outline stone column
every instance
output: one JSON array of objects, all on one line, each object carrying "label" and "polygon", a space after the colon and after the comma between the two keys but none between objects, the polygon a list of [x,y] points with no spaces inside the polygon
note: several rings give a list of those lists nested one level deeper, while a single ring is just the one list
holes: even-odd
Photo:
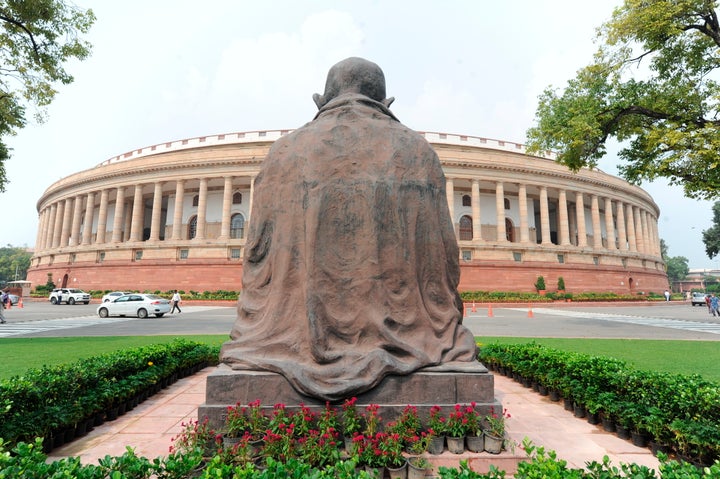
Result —
[{"label": "stone column", "polygon": [[540,186],[540,202],[541,224],[541,234],[542,244],[546,245],[551,244],[550,224],[549,217],[548,195],[546,186]]},{"label": "stone column", "polygon": [[499,242],[507,242],[507,234],[505,224],[504,194],[504,187],[503,182],[498,181],[496,184],[496,225],[497,231],[496,240]]},{"label": "stone column", "polygon": [[160,237],[162,206],[162,182],[156,182],[154,185],[153,199],[151,217],[151,227],[149,241],[154,242],[159,242]]},{"label": "stone column", "polygon": [[652,246],[650,234],[648,228],[648,224],[647,217],[648,215],[646,211],[640,211],[640,215],[643,243],[643,252],[646,254],[652,254]]},{"label": "stone column", "polygon": [[94,214],[94,209],[95,193],[90,191],[87,195],[86,203],[85,216],[84,227],[83,225],[82,244],[87,245],[91,244],[93,226]]},{"label": "stone column", "polygon": [[197,212],[197,226],[195,239],[198,240],[205,239],[206,223],[206,208],[207,202],[208,180],[207,178],[200,178],[199,198]]},{"label": "stone column", "polygon": [[651,220],[651,228],[654,245],[654,254],[659,257],[661,256],[660,245],[659,233],[658,228],[658,219],[652,215]]},{"label": "stone column", "polygon": [[591,212],[593,232],[593,249],[600,249],[603,247],[602,242],[602,235],[600,219],[599,204],[598,196],[594,194],[591,197]]},{"label": "stone column", "polygon": [[483,241],[481,226],[482,228],[481,213],[480,194],[479,179],[472,179],[471,192],[473,232],[473,240],[479,241]]},{"label": "stone column", "polygon": [[560,243],[561,246],[565,246],[570,245],[569,232],[569,223],[567,205],[567,197],[566,190],[560,188],[559,192],[558,203],[558,215]]},{"label": "stone column", "polygon": [[118,187],[116,191],[116,197],[113,226],[111,243],[121,243],[123,238],[122,233],[123,224],[125,187]]},{"label": "stone column", "polygon": [[80,233],[82,217],[82,197],[78,195],[74,199],[74,206],[71,233],[69,244],[77,246],[81,243]]},{"label": "stone column", "polygon": [[179,240],[183,238],[182,231],[183,208],[184,188],[184,180],[178,180],[176,183],[176,187],[174,207],[174,212],[172,234],[172,240]]},{"label": "stone column", "polygon": [[48,219],[48,224],[45,233],[45,237],[43,241],[45,249],[51,249],[53,246],[53,240],[57,210],[57,203],[52,203],[49,208]]},{"label": "stone column", "polygon": [[[520,241],[522,244],[526,244],[530,243],[529,234],[529,229],[527,205],[527,188],[525,184],[521,183],[518,188],[519,211],[520,215]],[[504,203],[503,208],[504,210]]]},{"label": "stone column", "polygon": [[634,207],[633,209],[635,232],[635,236],[637,251],[641,253],[645,253],[645,248],[642,228],[642,224],[640,211],[639,207]]},{"label": "stone column", "polygon": [[144,213],[143,194],[142,190],[144,185],[138,184],[135,187],[133,202],[132,219],[130,230],[130,236],[129,240],[133,242],[137,242],[142,240],[142,236]]},{"label": "stone column", "polygon": [[636,232],[635,227],[633,208],[631,204],[627,204],[626,207],[627,233],[629,249],[632,252],[637,252]]},{"label": "stone column", "polygon": [[576,216],[577,220],[578,242],[578,247],[587,247],[587,237],[585,219],[585,215],[584,200],[583,193],[579,192],[576,192]]},{"label": "stone column", "polygon": [[629,247],[627,238],[626,234],[625,217],[625,213],[624,215],[625,208],[624,204],[620,201],[618,201],[616,206],[617,210],[617,219],[618,241],[619,245],[618,246],[621,251],[627,251]]},{"label": "stone column", "polygon": [[246,221],[246,224],[250,225],[249,224],[252,212],[254,195],[254,183],[256,176],[257,175],[253,175],[250,179],[250,202],[248,206],[248,217]]},{"label": "stone column", "polygon": [[61,235],[63,227],[64,210],[66,206],[65,200],[60,200],[57,207],[56,212],[55,223],[52,242],[53,248],[58,248],[61,244]]},{"label": "stone column", "polygon": [[458,232],[459,234],[458,228],[456,224],[455,218],[454,201],[454,184],[452,178],[446,177],[446,196],[449,210],[453,227],[453,230],[458,238],[459,238]]},{"label": "stone column", "polygon": [[223,197],[221,228],[219,239],[225,240],[229,239],[230,235],[231,212],[233,195],[232,188],[232,176],[228,176],[224,178]]},{"label": "stone column", "polygon": [[72,224],[72,206],[73,202],[72,198],[67,198],[65,201],[64,212],[62,222],[60,246],[68,246],[71,232]]},{"label": "stone column", "polygon": [[100,201],[98,221],[97,231],[95,241],[96,244],[102,244],[106,242],[107,216],[108,209],[109,189],[103,189],[101,192]]},{"label": "stone column", "polygon": [[607,237],[607,248],[611,250],[617,249],[615,236],[615,232],[613,218],[612,200],[607,196],[604,201],[605,205],[604,206],[605,222]]},{"label": "stone column", "polygon": [[38,218],[38,226],[36,235],[36,239],[34,247],[36,252],[43,251],[43,244],[42,244],[44,237],[45,226],[44,224],[46,220],[46,208],[39,211]]}]

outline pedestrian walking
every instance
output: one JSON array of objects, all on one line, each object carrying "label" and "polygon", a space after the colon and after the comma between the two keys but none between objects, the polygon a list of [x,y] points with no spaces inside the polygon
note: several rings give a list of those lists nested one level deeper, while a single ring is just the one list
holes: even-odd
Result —
[{"label": "pedestrian walking", "polygon": [[170,313],[171,314],[175,312],[175,309],[177,309],[178,313],[182,312],[179,306],[179,305],[181,301],[181,297],[178,291],[174,289],[174,293],[171,300],[172,306]]},{"label": "pedestrian walking", "polygon": [[5,324],[6,320],[4,314],[4,310],[6,306],[10,301],[9,294],[5,291],[0,291],[0,324]]},{"label": "pedestrian walking", "polygon": [[715,294],[713,292],[710,299],[711,313],[714,317],[720,315],[720,300]]}]

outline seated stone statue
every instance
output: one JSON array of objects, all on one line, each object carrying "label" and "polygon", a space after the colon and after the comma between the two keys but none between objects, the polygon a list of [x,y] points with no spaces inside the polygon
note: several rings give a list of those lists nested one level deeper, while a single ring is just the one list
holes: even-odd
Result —
[{"label": "seated stone statue", "polygon": [[389,374],[406,375],[423,367],[476,360],[476,346],[471,332],[462,325],[462,304],[457,291],[459,276],[459,254],[446,199],[445,180],[437,155],[422,136],[402,125],[388,108],[393,99],[386,99],[384,74],[376,64],[360,58],[348,58],[330,69],[324,95],[313,95],[319,111],[313,121],[274,142],[255,180],[252,212],[243,266],[243,290],[230,340],[222,346],[221,361],[234,369],[274,371],[281,374],[303,395],[329,400],[338,400],[370,390]]}]

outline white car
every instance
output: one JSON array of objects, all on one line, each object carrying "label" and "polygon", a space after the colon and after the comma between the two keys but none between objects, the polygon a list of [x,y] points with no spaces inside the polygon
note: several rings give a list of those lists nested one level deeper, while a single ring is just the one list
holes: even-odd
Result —
[{"label": "white car", "polygon": [[118,297],[111,301],[102,303],[97,309],[97,313],[101,318],[105,318],[109,316],[136,316],[141,319],[147,318],[150,315],[155,315],[158,319],[170,311],[170,304],[169,300],[153,294],[130,293]]},{"label": "white car", "polygon": [[104,295],[102,298],[101,302],[103,303],[117,299],[118,297],[131,293],[119,291],[115,291]]},{"label": "white car", "polygon": [[58,305],[65,302],[69,305],[73,305],[81,302],[85,304],[89,304],[91,299],[89,294],[81,290],[73,288],[56,288],[50,293],[49,300],[53,305]]}]

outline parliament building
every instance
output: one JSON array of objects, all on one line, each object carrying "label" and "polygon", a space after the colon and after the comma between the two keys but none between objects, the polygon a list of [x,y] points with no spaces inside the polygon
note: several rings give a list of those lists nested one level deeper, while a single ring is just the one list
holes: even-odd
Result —
[{"label": "parliament building", "polygon": [[[130,151],[62,179],[49,186],[37,203],[39,226],[28,278],[34,286],[53,280],[56,285],[91,290],[180,290],[191,291],[240,290],[248,220],[252,217],[253,181],[272,143],[290,130],[222,134],[167,142]],[[661,292],[669,287],[661,254],[657,223],[659,208],[647,192],[614,176],[586,168],[575,174],[553,160],[552,154],[533,156],[526,153],[524,145],[470,136],[421,132],[438,154],[445,174],[447,198],[459,247],[461,271],[460,291],[533,291],[537,277],[543,275],[549,291],[556,289],[557,277],[563,277],[568,292],[613,292],[620,293]]]}]

